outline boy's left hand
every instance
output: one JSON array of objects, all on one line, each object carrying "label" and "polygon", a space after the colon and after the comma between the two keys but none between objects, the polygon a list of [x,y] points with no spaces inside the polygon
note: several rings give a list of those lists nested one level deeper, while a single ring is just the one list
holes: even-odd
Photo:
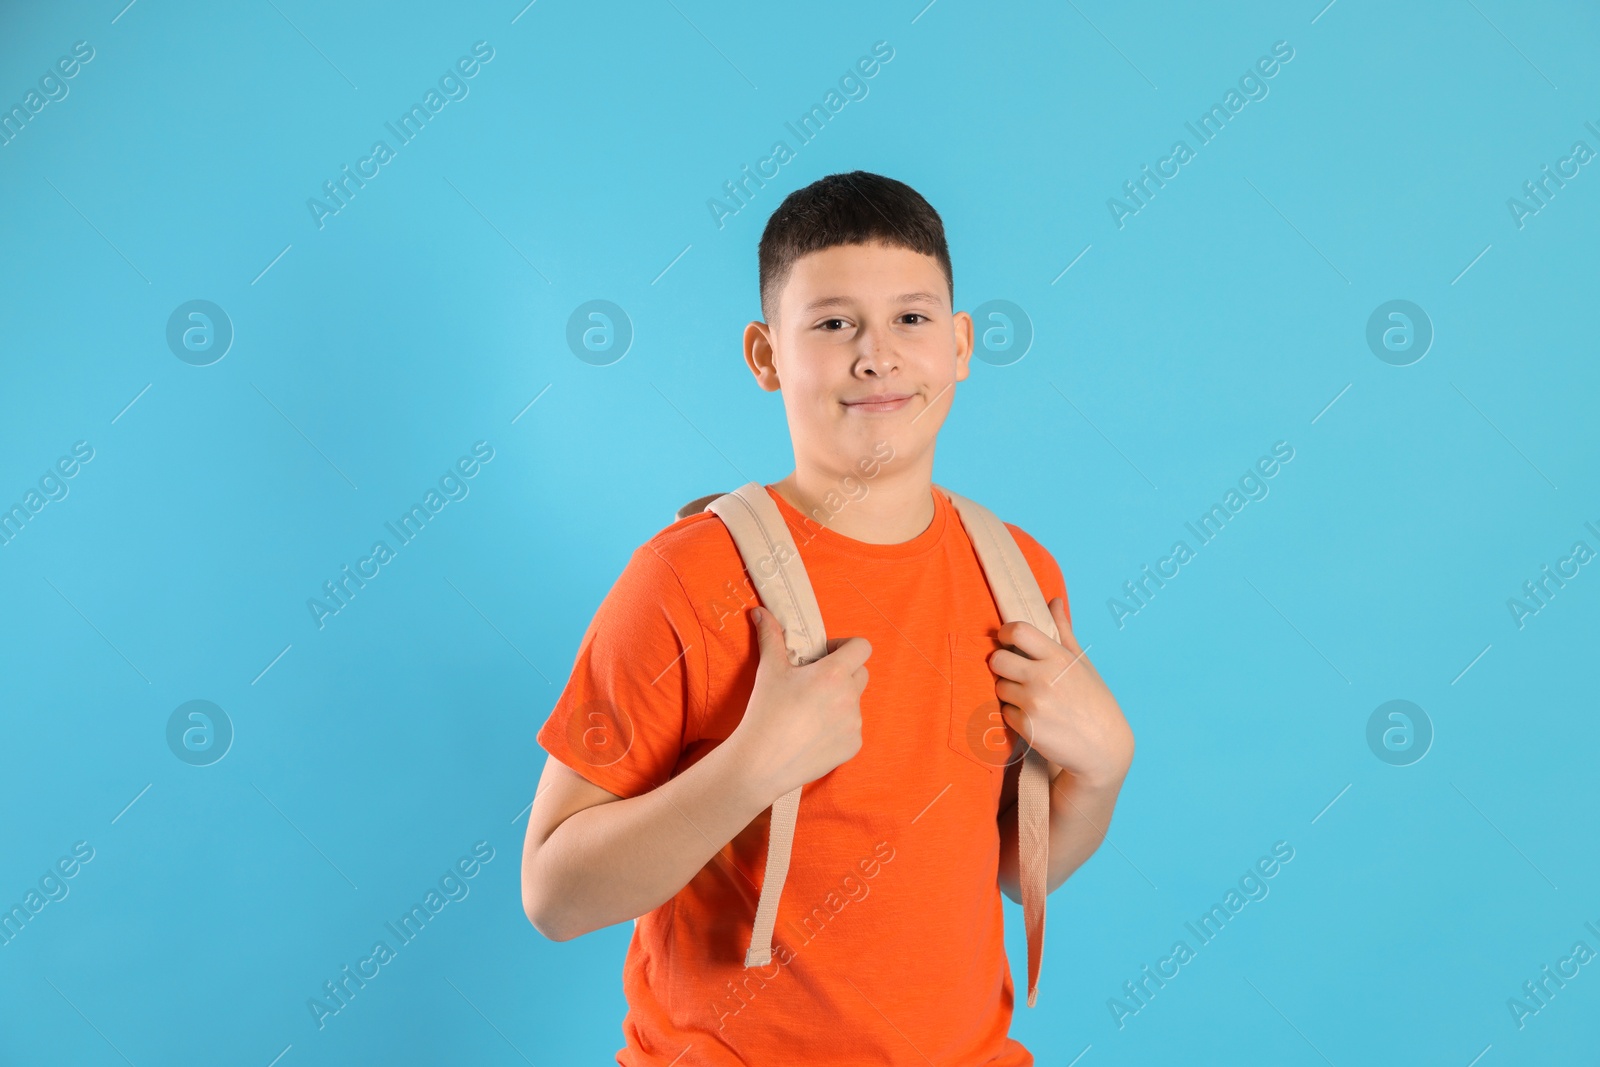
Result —
[{"label": "boy's left hand", "polygon": [[1081,649],[1070,628],[1063,599],[1056,596],[1048,605],[1061,641],[1052,640],[1045,632],[1028,622],[1010,622],[999,627],[998,640],[1007,647],[993,653],[988,662],[998,678],[995,689],[1005,721],[1048,760],[1093,785],[1115,787],[1121,783],[1132,761],[1134,737],[1114,697]]}]

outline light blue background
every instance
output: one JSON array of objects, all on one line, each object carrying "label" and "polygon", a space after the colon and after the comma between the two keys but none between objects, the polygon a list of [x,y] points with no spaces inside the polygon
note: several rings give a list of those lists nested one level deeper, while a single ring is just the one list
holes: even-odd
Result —
[{"label": "light blue background", "polygon": [[[623,925],[560,945],[531,929],[517,899],[524,815],[545,757],[534,741],[594,609],[630,554],[687,499],[791,469],[780,399],[756,389],[740,359],[740,329],[757,315],[755,246],[782,195],[826,173],[862,168],[907,180],[944,215],[962,308],[1001,298],[1024,307],[1037,334],[1023,361],[974,368],[942,436],[936,477],[1038,536],[1065,571],[1077,632],[1135,728],[1139,748],[1107,845],[1053,897],[1039,1007],[1018,1010],[1013,1031],[1043,1063],[1542,1064],[1587,1063],[1600,1037],[1600,965],[1589,965],[1519,1031],[1505,1002],[1600,922],[1594,698],[1600,576],[1590,564],[1520,630],[1506,602],[1600,522],[1594,303],[1600,174],[1591,163],[1519,230],[1505,203],[1600,121],[1600,15],[1581,3],[1140,5],[808,4],[776,9],[700,1],[317,5],[289,0],[228,5],[117,1],[8,7],[0,20],[0,102],[9,108],[78,39],[96,56],[1,154],[0,504],[11,505],[79,439],[96,455],[1,553],[1,905],[15,902],[80,839],[96,855],[0,954],[3,1063],[601,1063],[621,1044]],[[305,1004],[479,840],[496,850],[470,889],[319,1032]],[[321,631],[304,605],[480,439],[496,458]],[[1279,440],[1296,450],[1269,487],[1122,629],[1105,605]],[[305,204],[480,39],[495,59],[323,229]],[[1296,52],[1255,101],[1120,230],[1105,205],[1280,39]],[[1280,839],[1296,858],[1120,1031],[1106,1004]],[[770,145],[879,39],[895,58],[721,230],[705,203]],[[1365,347],[1368,313],[1395,297],[1422,305],[1437,333],[1424,360],[1394,368]],[[1367,716],[1395,697],[1422,705],[1437,734],[1420,763],[1389,767],[1365,745]],[[237,333],[225,359],[194,368],[166,348],[167,316],[191,298],[222,305]],[[565,347],[567,315],[591,298],[617,302],[636,330],[625,359],[592,367]],[[220,763],[187,766],[165,744],[167,716],[193,698],[224,707],[237,734]],[[1023,963],[1018,912],[1008,904],[1013,964]]]}]

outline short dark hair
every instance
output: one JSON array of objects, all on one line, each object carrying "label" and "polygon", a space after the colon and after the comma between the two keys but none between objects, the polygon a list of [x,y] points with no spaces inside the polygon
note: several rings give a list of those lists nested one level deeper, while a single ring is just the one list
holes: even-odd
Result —
[{"label": "short dark hair", "polygon": [[880,243],[935,257],[945,276],[953,304],[953,273],[942,220],[932,206],[912,188],[898,180],[859,170],[829,175],[790,193],[768,219],[759,244],[759,288],[763,316],[771,323],[779,294],[796,260],[807,254],[842,245]]}]

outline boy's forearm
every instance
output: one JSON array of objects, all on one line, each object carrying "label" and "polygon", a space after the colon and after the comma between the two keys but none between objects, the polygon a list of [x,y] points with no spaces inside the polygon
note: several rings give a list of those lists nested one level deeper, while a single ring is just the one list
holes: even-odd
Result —
[{"label": "boy's forearm", "polygon": [[[1046,891],[1051,893],[1062,884],[1096,851],[1107,834],[1123,778],[1101,783],[1077,779],[1052,763],[1048,765],[1051,772],[1049,858]],[[1020,886],[1017,862],[1015,802],[1000,816],[1001,842],[999,880],[1002,891],[1014,901],[1020,901]]]},{"label": "boy's forearm", "polygon": [[641,796],[596,805],[573,814],[539,847],[537,896],[542,900],[540,930],[558,941],[643,915],[671,899],[729,841],[777,799],[766,795],[732,738],[718,746],[677,777]]}]

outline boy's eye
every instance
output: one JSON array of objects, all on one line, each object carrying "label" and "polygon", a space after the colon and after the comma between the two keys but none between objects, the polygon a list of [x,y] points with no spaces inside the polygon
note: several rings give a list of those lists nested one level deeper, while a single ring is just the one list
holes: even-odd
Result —
[{"label": "boy's eye", "polygon": [[[841,318],[829,318],[818,323],[818,328],[833,332],[846,327],[848,323]],[[901,316],[901,320],[914,325],[931,321],[927,315],[919,312],[908,312]]]}]

